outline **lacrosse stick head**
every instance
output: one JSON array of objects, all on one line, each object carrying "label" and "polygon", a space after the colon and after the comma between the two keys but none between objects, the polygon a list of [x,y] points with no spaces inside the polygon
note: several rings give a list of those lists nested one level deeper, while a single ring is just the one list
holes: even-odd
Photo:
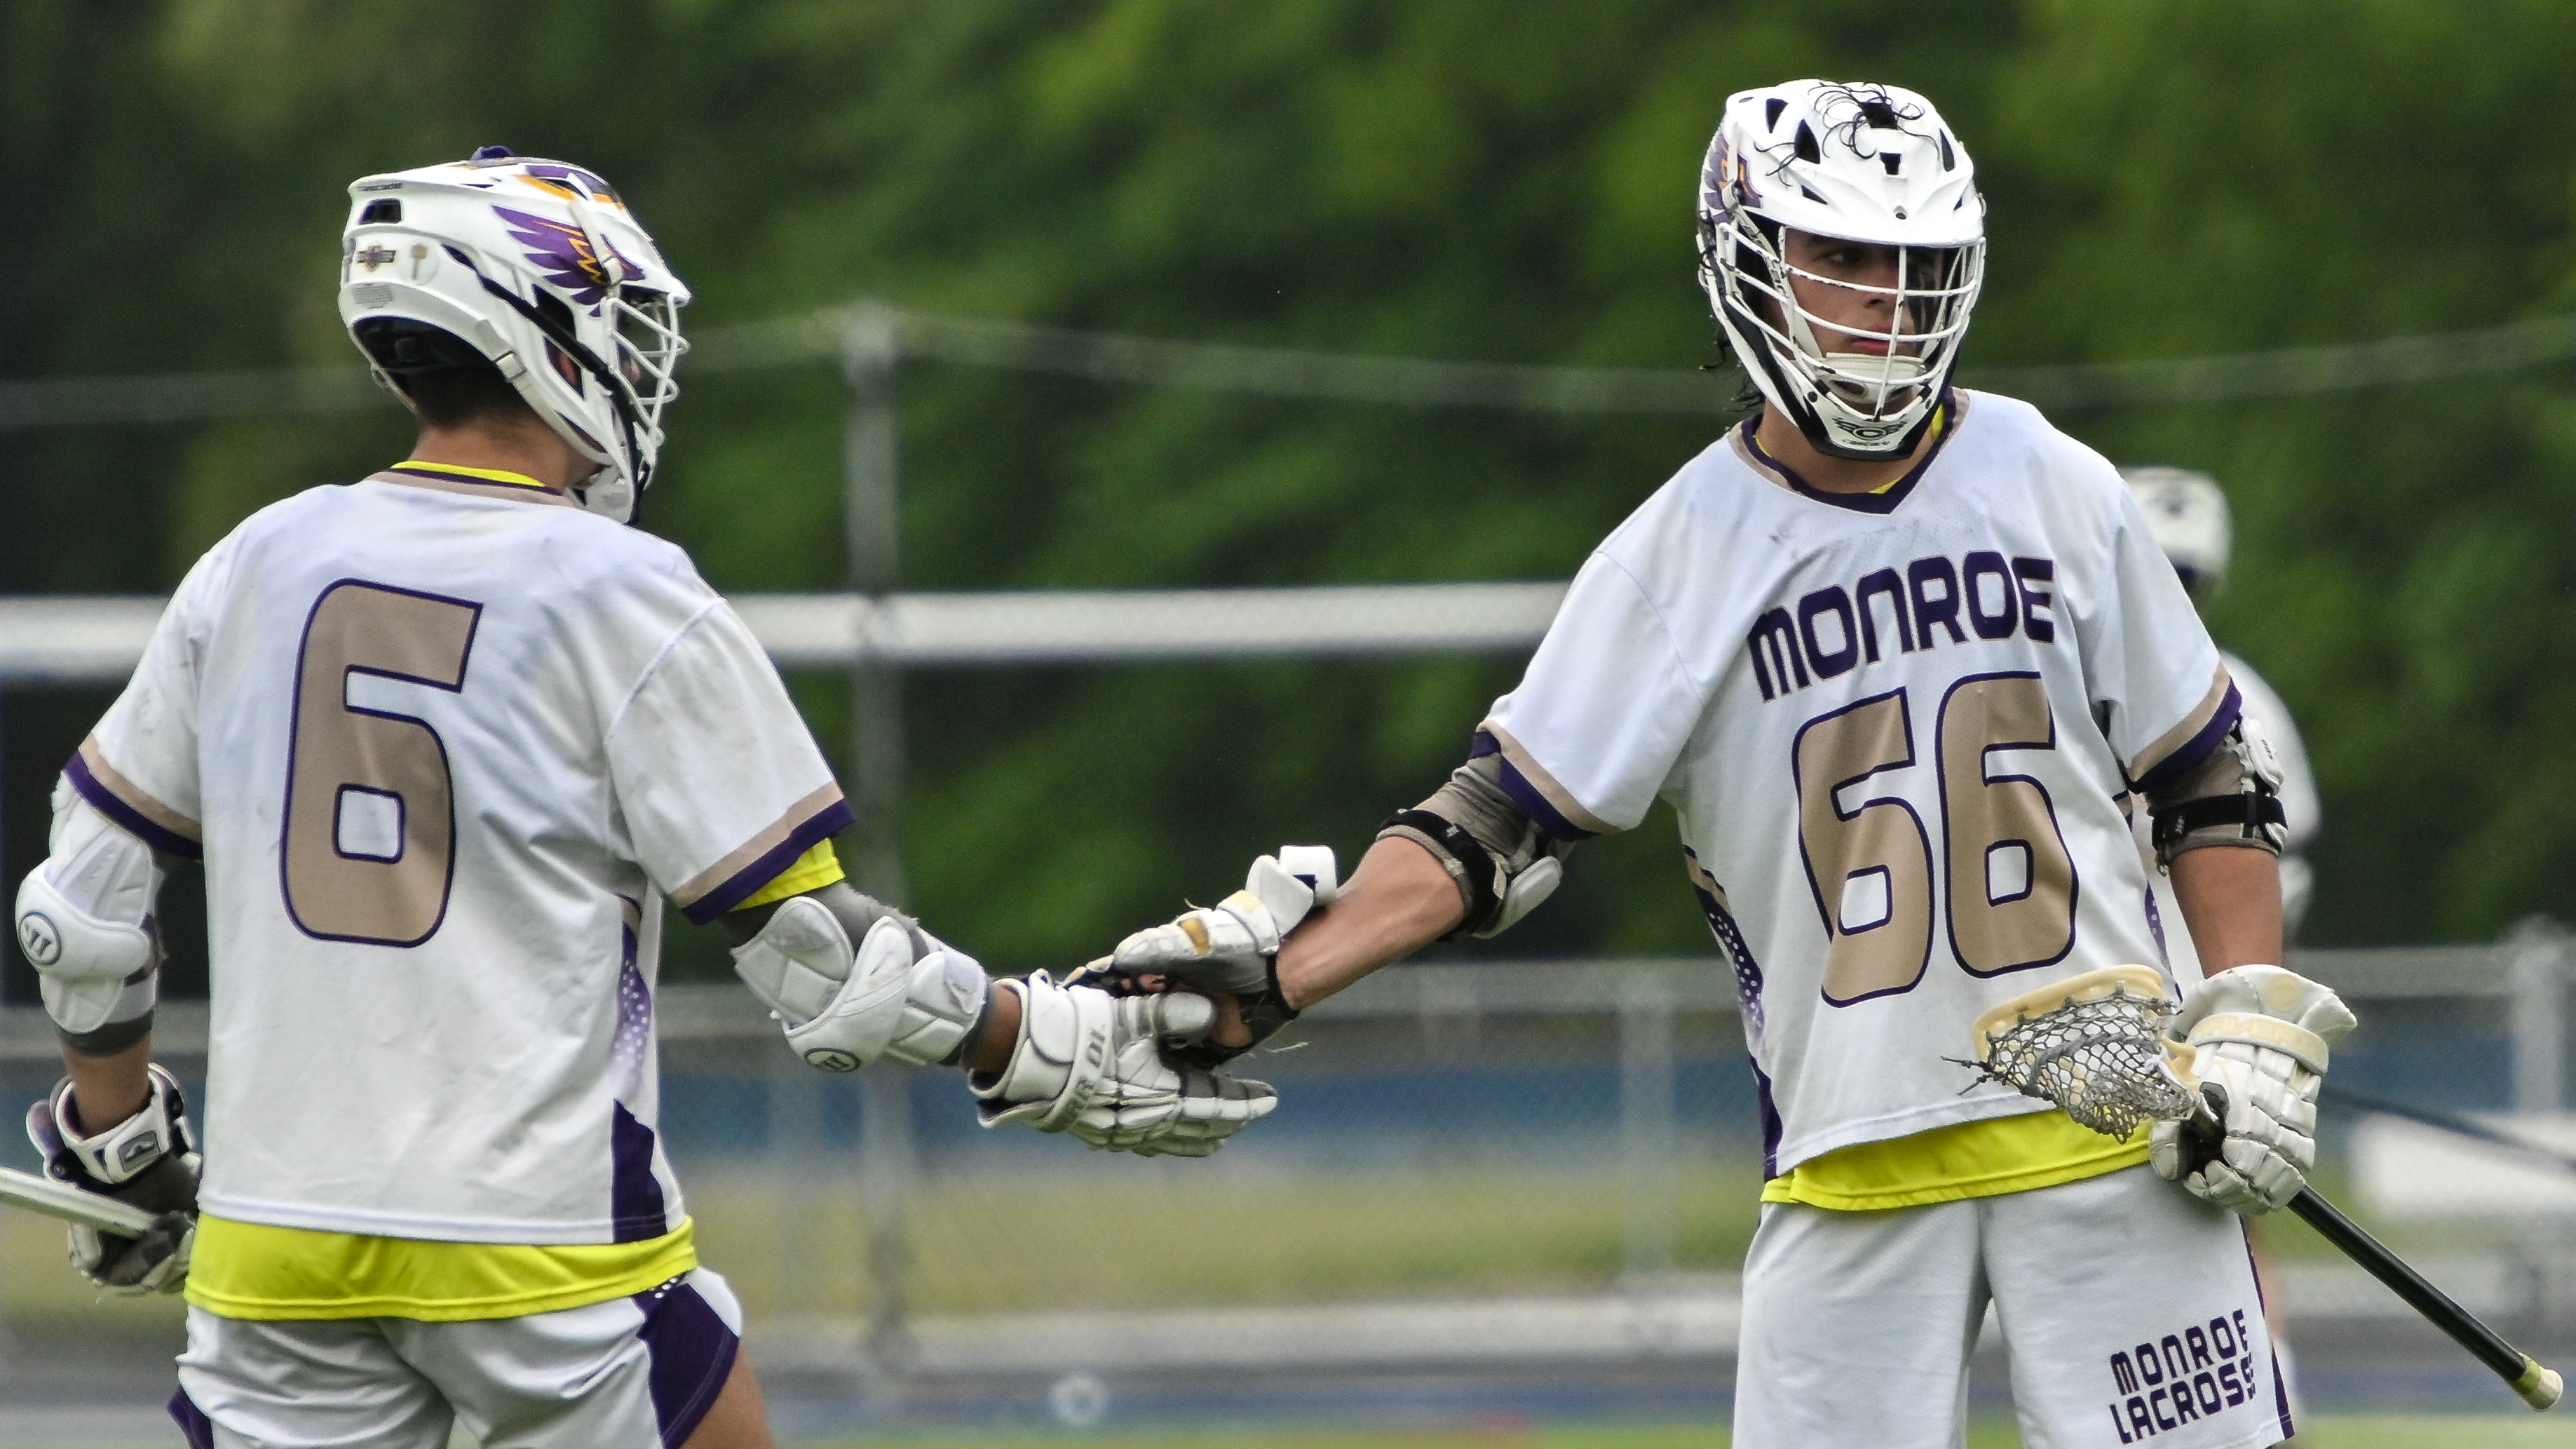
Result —
[{"label": "lacrosse stick head", "polygon": [[2144,965],[2125,965],[2088,972],[2005,1001],[1982,1014],[1971,1027],[1975,1064],[1985,1078],[2057,1106],[2080,1125],[2125,1140],[2145,1122],[2191,1117],[2199,1100],[2160,1031],[2175,1010],[2160,973]]}]

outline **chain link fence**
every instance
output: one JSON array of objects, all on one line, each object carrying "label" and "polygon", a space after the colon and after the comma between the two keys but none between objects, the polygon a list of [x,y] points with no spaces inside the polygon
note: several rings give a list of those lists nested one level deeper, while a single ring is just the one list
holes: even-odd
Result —
[{"label": "chain link fence", "polygon": [[[726,1273],[747,1303],[755,1357],[779,1399],[833,1422],[1009,1401],[1086,1413],[1088,1384],[1135,1404],[1217,1367],[1286,1385],[1444,1376],[1509,1396],[1544,1381],[1596,1401],[1640,1395],[1715,1410],[1732,1373],[1736,1268],[1755,1221],[1759,1176],[1753,1095],[1728,975],[1715,958],[1392,968],[1307,1014],[1254,1069],[1281,1089],[1281,1112],[1204,1163],[1089,1153],[1069,1138],[980,1130],[955,1073],[883,1071],[833,1078],[795,1062],[745,992],[715,985],[662,994],[664,1130],[709,1264]],[[2530,1095],[2563,1082],[2568,955],[2562,935],[2535,930],[2496,946],[2441,951],[2308,953],[2295,964],[2347,991],[2366,1023],[2336,1060],[2337,1083],[2531,1124],[2562,1104]],[[98,1298],[64,1266],[58,1225],[16,1212],[0,1219],[0,1417],[72,1403],[157,1404],[180,1336],[177,1303]],[[2325,1184],[2473,1308],[2537,1348],[2576,1337],[2575,1172],[2543,1206],[2427,1216],[2351,1172],[2356,1112],[2328,1111]],[[2476,1370],[2377,1287],[2284,1224],[2264,1234],[2316,1394],[2415,1401],[2482,1393]],[[58,1071],[42,1016],[17,1007],[0,1026],[0,1101],[33,1101]],[[163,1028],[164,1055],[190,1083],[203,1072],[203,1009],[178,1006]],[[23,1139],[5,1133],[0,1161],[33,1167]]]}]

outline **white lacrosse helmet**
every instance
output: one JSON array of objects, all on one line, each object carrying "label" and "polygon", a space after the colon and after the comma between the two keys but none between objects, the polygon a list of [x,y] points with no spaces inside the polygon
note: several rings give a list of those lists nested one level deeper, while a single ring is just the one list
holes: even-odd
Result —
[{"label": "white lacrosse helmet", "polygon": [[2195,603],[2205,603],[2223,588],[2232,551],[2232,519],[2224,491],[2210,475],[2177,467],[2127,467],[2120,470],[2146,515],[2152,537],[2167,556]]},{"label": "white lacrosse helmet", "polygon": [[[1698,199],[1699,276],[1724,335],[1766,399],[1789,416],[1818,449],[1837,458],[1878,459],[1909,455],[1929,427],[1956,360],[1983,277],[1984,209],[1969,156],[1927,99],[1897,87],[1809,79],[1732,95],[1703,163]],[[1899,248],[1894,287],[1862,286],[1794,268],[1786,261],[1783,230]],[[1791,279],[1888,299],[1884,331],[1828,325],[1801,306]],[[1847,349],[1827,352],[1819,330]]]},{"label": "white lacrosse helmet", "polygon": [[484,359],[497,366],[535,412],[598,469],[574,490],[588,509],[624,522],[650,478],[662,439],[661,414],[678,392],[672,370],[686,347],[676,316],[690,295],[608,182],[584,169],[488,146],[468,160],[361,178],[350,186],[353,208],[345,231],[339,312],[382,384],[400,394],[403,373]]}]

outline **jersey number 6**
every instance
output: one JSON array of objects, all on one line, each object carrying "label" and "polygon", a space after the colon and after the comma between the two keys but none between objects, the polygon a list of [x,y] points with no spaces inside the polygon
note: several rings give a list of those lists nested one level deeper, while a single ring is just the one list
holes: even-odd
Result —
[{"label": "jersey number 6", "polygon": [[355,678],[367,676],[454,692],[461,688],[482,605],[345,578],[326,587],[312,608],[299,649],[280,863],[285,906],[301,931],[322,938],[408,948],[428,939],[442,922],[453,878],[455,823],[451,771],[437,731],[415,716],[359,706],[348,697]]},{"label": "jersey number 6", "polygon": [[[1953,953],[1969,973],[1986,977],[2063,960],[2074,942],[2077,877],[2044,785],[2028,775],[1988,772],[1994,751],[2055,748],[2054,723],[2044,685],[2036,673],[2001,673],[1961,678],[1943,697],[1935,730],[1946,918]],[[1909,991],[1928,965],[1934,925],[1934,844],[1914,805],[1898,794],[1865,794],[1867,781],[1917,765],[1907,692],[1901,689],[1849,705],[1803,725],[1792,748],[1803,862],[1830,943],[1822,995],[1836,1006]],[[1846,808],[1847,792],[1865,795]]]}]

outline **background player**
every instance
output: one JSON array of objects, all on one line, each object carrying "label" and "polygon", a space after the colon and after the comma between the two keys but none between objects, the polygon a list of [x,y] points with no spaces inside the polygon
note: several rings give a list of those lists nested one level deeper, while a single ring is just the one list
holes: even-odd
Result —
[{"label": "background player", "polygon": [[[623,525],[657,458],[687,292],[610,186],[589,171],[485,148],[468,161],[360,179],[345,237],[340,310],[360,348],[422,424],[413,456],[355,485],[314,488],[252,516],[197,563],[176,592],[131,683],[64,771],[47,861],[22,884],[17,924],[64,1042],[68,1077],[28,1118],[56,1178],[184,1216],[166,1241],[74,1231],[75,1264],[105,1287],[188,1292],[188,1344],[172,1409],[193,1442],[444,1446],[456,1420],[487,1445],[759,1445],[768,1439],[731,1292],[696,1260],[682,1195],[660,1145],[652,996],[664,899],[734,938],[736,966],[810,1063],[846,1071],[876,1058],[965,1064],[987,1125],[1020,1121],[1139,1151],[1202,1154],[1272,1105],[1268,1089],[1167,1064],[1161,1043],[1203,1032],[1215,1009],[1202,997],[1124,1000],[1046,977],[991,983],[975,962],[842,882],[828,839],[851,815],[768,659],[678,548]],[[159,854],[204,856],[211,923],[207,1141],[200,1163],[174,1077],[150,1062]]]},{"label": "background player", "polygon": [[[1893,88],[1806,80],[1732,96],[1700,177],[1701,275],[1724,335],[1764,396],[1762,413],[1690,463],[1590,556],[1518,688],[1495,704],[1466,765],[1422,805],[1394,816],[1335,903],[1290,935],[1307,899],[1265,858],[1239,895],[1122,942],[1109,970],[1224,989],[1242,1003],[1202,1060],[1257,1043],[1313,1002],[1442,935],[1501,931],[1545,897],[1574,841],[1637,824],[1658,796],[1677,808],[1690,880],[1735,969],[1760,1096],[1769,1185],[1746,1269],[1734,1441],[1748,1449],[1957,1445],[1964,1433],[1967,1359],[1990,1301],[2003,1324],[2027,1441],[2267,1445],[2290,1431],[2240,1226],[2227,1212],[2279,1207],[2303,1181],[2324,1046],[2352,1023],[2332,992],[2280,970],[2278,777],[2224,667],[2115,470],[2016,401],[1947,386],[1982,278],[1983,212],[1967,151],[1924,97]],[[2135,790],[2150,802],[2182,915],[2213,978],[2192,984],[2178,1025],[2199,1043],[2196,1068],[2230,1094],[2221,1160],[2186,1163],[2169,1132],[2115,1143],[1968,1076],[1954,1061],[1978,1012],[2051,979],[2155,956],[2142,870],[2120,802]],[[2255,1042],[2294,1033],[2319,1045],[2303,1057]]]},{"label": "background player", "polygon": [[[2203,473],[2171,467],[2129,467],[2121,470],[2146,517],[2152,533],[2196,607],[2204,610],[2225,586],[2232,554],[2232,521],[2225,494],[2215,480]],[[2285,937],[2295,939],[2313,893],[2313,870],[2306,856],[2321,827],[2321,805],[2303,739],[2284,701],[2247,662],[2224,649],[2220,655],[2241,694],[2244,715],[2267,735],[2276,753],[2281,776],[2279,795],[2284,815],[2283,847],[2279,861]],[[2179,922],[2168,879],[2158,871],[2149,877],[2156,893],[2159,931],[2175,973],[2187,979],[2198,971],[2189,932],[2165,927]]]}]

